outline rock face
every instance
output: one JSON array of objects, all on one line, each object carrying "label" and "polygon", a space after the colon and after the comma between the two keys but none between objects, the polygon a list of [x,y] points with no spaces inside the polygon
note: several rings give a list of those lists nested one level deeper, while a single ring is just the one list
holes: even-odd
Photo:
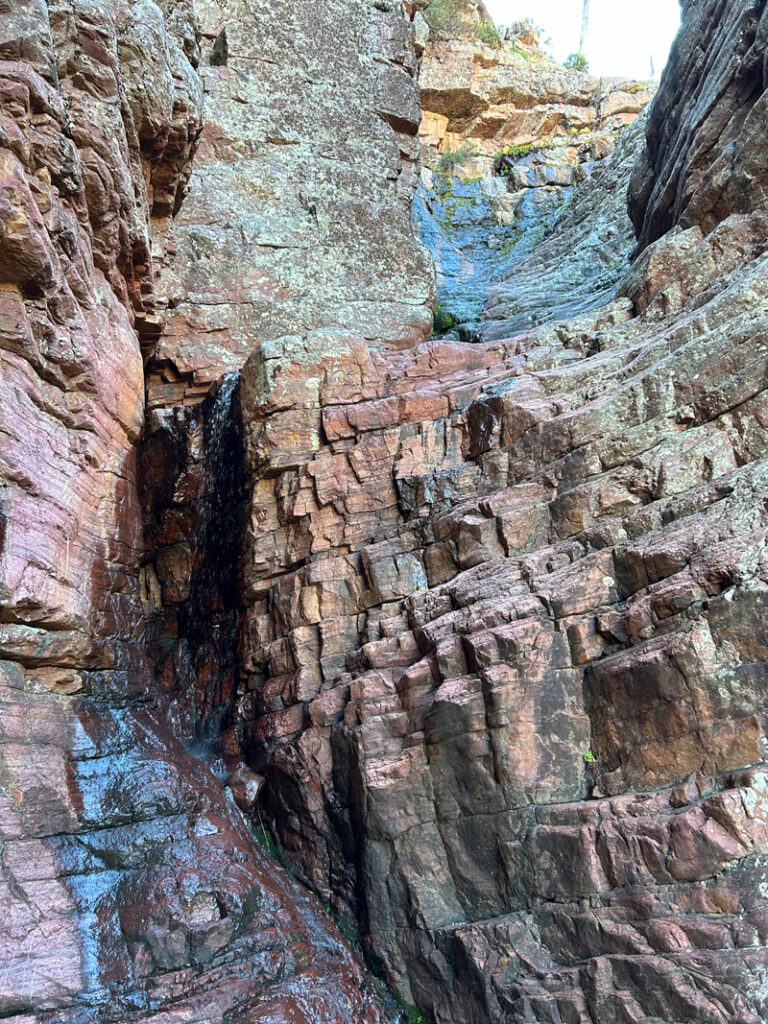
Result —
[{"label": "rock face", "polygon": [[[726,2],[697,4],[691,0],[682,0],[687,29],[673,49],[667,74],[649,123],[647,150],[636,168],[629,208],[643,247],[656,240],[676,224],[683,228],[698,226],[708,234],[731,213],[752,214],[764,208],[765,169],[758,157],[763,131],[761,120],[766,104],[762,51],[766,29],[762,2],[734,5]],[[723,41],[720,49],[701,48],[697,41],[714,37]]]},{"label": "rock face", "polygon": [[[646,239],[611,302],[480,346],[441,340],[398,353],[375,350],[351,333],[299,333],[252,354],[244,370],[241,401],[252,498],[241,641],[248,691],[241,699],[246,756],[266,781],[264,806],[297,871],[327,898],[356,914],[367,947],[404,994],[439,1022],[579,1021],[760,1022],[768,1015],[765,868],[768,851],[766,788],[766,566],[765,213],[754,192],[723,185],[720,158],[708,153],[715,125],[728,124],[728,160],[760,161],[763,6],[710,2],[692,5],[647,127],[647,150],[632,178],[634,223],[669,222]],[[549,284],[557,281],[558,249],[581,246],[565,274],[600,249],[585,214],[606,196],[597,180],[584,186],[584,206],[549,252]],[[685,110],[692,80],[698,97],[718,97],[712,121],[665,123],[661,109]],[[690,201],[670,209],[668,180],[697,195],[698,221]],[[545,316],[558,317],[567,288],[562,283]]]},{"label": "rock face", "polygon": [[541,185],[571,185],[585,176],[577,171],[592,149],[591,160],[606,154],[617,132],[632,123],[654,95],[654,84],[624,79],[597,79],[584,72],[568,70],[551,59],[540,47],[538,37],[528,22],[518,23],[505,38],[487,41],[478,25],[488,24],[466,2],[467,11],[447,28],[437,27],[426,40],[420,77],[423,116],[419,132],[423,147],[423,165],[433,170],[448,151],[466,151],[457,169],[462,176],[488,175],[497,169],[501,156],[511,157],[507,171],[516,189]]},{"label": "rock face", "polygon": [[198,400],[224,371],[239,370],[255,346],[286,334],[328,327],[345,327],[370,340],[412,345],[429,337],[434,273],[428,256],[412,235],[410,209],[417,178],[419,102],[413,32],[398,3],[375,4],[364,0],[195,0],[204,40],[200,70],[206,93],[206,114],[187,199],[173,225],[176,257],[164,283],[171,309],[149,370],[150,404],[172,406]]},{"label": "rock face", "polygon": [[616,296],[623,278],[628,271],[637,242],[627,208],[627,190],[646,127],[646,119],[643,115],[620,136],[613,151],[592,170],[589,187],[577,190],[566,207],[558,211],[556,222],[544,240],[531,246],[524,233],[505,263],[495,266],[493,277],[486,280],[481,292],[482,310],[475,330],[485,340],[501,339],[543,323],[575,317],[611,302]]},{"label": "rock face", "polygon": [[[159,1021],[384,1021],[384,1013],[360,966],[319,904],[262,851],[223,784],[187,748],[219,728],[235,672],[224,635],[236,608],[227,571],[238,558],[210,525],[228,497],[236,505],[238,479],[219,449],[238,435],[229,381],[196,410],[184,409],[188,394],[163,378],[139,468],[137,452],[144,425],[146,361],[152,383],[171,358],[157,347],[178,330],[176,274],[197,317],[211,310],[182,257],[192,245],[201,274],[204,231],[177,227],[200,129],[203,156],[220,146],[220,175],[239,143],[202,112],[200,23],[220,18],[234,48],[237,11],[189,0],[9,1],[0,10],[0,430],[0,894],[0,1016],[21,1022]],[[403,132],[415,131],[417,108],[408,24],[399,10],[385,16],[360,3],[351,13],[346,30],[360,35],[363,68],[351,68],[344,101],[353,113],[355,91]],[[405,234],[408,202],[397,132],[373,112],[353,144],[379,161],[377,214]],[[171,380],[181,379],[194,362],[191,391],[221,374],[242,342],[226,320],[224,294],[234,281],[230,265],[218,264],[216,328],[229,331],[213,357],[203,344]],[[412,295],[430,296],[430,277],[416,273],[403,300],[403,337],[429,318]],[[190,674],[168,672],[155,651],[179,650],[181,633],[192,669],[208,666],[188,694],[179,690]],[[157,627],[157,601],[187,598],[206,623],[178,622],[169,612]],[[202,46],[212,76],[239,89],[221,61],[225,36]],[[386,45],[392,49],[391,75],[382,67],[377,98],[372,99],[374,57]],[[253,778],[242,765],[232,790],[245,806]],[[322,156],[323,143],[315,154],[331,178],[344,176],[343,162]],[[222,116],[244,98],[212,98]],[[355,205],[334,178],[334,202]],[[253,239],[242,222],[234,230],[246,247]],[[187,487],[174,492],[175,473]]]},{"label": "rock face", "polygon": [[[0,1016],[21,1024],[383,1023],[388,1014],[321,903],[355,923],[371,963],[438,1024],[758,1023],[768,1018],[767,518],[768,211],[763,198],[766,4],[711,0],[685,4],[685,22],[630,173],[630,213],[641,237],[630,266],[615,185],[630,169],[630,134],[610,169],[586,182],[558,228],[489,304],[491,341],[427,340],[432,271],[407,226],[418,155],[412,4],[350,0],[320,4],[222,0],[13,0],[4,4],[0,50],[1,231],[0,750]],[[294,875],[314,888],[320,902],[254,842],[271,828]],[[620,282],[591,265],[609,255]]]},{"label": "rock face", "polygon": [[[423,116],[420,131],[424,169],[414,212],[417,228],[436,261],[438,276],[436,334],[464,340],[503,337],[550,319],[556,303],[562,318],[609,301],[627,268],[636,237],[626,209],[626,190],[637,147],[637,136],[628,130],[654,94],[654,84],[617,79],[597,79],[554,63],[540,47],[537,33],[528,22],[516,23],[502,39],[488,34],[487,14],[474,10],[475,4],[444,0],[438,7],[442,17],[430,15],[434,28],[426,41],[421,72]],[[573,264],[570,223],[589,219],[594,241],[591,251],[580,245],[580,262]],[[575,197],[579,199],[579,211],[571,214],[559,234],[569,242],[539,247]],[[601,190],[587,190],[587,200],[576,189],[595,172],[604,178]],[[609,171],[600,170],[619,139],[621,144]],[[572,263],[569,273],[560,267],[564,257]],[[525,259],[536,248],[532,264]],[[549,294],[553,284],[558,300]]]}]

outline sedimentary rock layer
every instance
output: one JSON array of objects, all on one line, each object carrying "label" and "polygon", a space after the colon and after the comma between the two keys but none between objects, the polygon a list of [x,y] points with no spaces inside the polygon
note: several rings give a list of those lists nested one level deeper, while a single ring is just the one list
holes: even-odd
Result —
[{"label": "sedimentary rock layer", "polygon": [[613,301],[630,266],[636,246],[636,238],[627,208],[627,190],[645,132],[644,115],[620,136],[613,151],[591,170],[592,179],[588,188],[578,189],[546,238],[527,253],[498,268],[484,290],[482,313],[476,329],[484,340],[502,339],[542,323],[572,318]]},{"label": "sedimentary rock layer", "polygon": [[[612,301],[572,316],[561,281],[613,243],[588,231],[607,181],[585,184],[573,217],[541,255],[549,303],[538,326],[477,345],[427,340],[430,267],[408,231],[417,114],[409,4],[198,1],[39,0],[5,4],[0,42],[1,401],[0,664],[0,1015],[23,1024],[384,1021],[363,969],[317,901],[253,842],[270,824],[294,873],[340,916],[355,920],[367,952],[392,984],[440,1024],[635,1022],[757,1024],[768,1016],[768,778],[766,712],[768,220],[762,193],[765,2],[691,2],[632,177],[630,207],[640,246]],[[144,431],[145,384],[153,407]],[[342,45],[357,59],[339,66]]]},{"label": "sedimentary rock layer", "polygon": [[[488,25],[470,2],[442,4],[440,10],[456,11],[447,25],[427,11],[435,26],[425,41],[421,69],[423,115],[419,131],[424,166],[414,212],[415,225],[434,257],[437,270],[436,334],[466,340],[502,338],[552,319],[576,315],[613,299],[636,242],[626,203],[627,183],[635,162],[639,128],[629,128],[654,95],[654,83],[596,77],[558,65],[540,48],[539,35],[529,22],[514,23],[502,38],[487,35]],[[600,175],[601,187],[577,191],[592,174]],[[540,245],[557,223],[556,238]],[[602,169],[618,140],[619,152]],[[576,209],[563,215],[575,199]]]},{"label": "sedimentary rock layer", "polygon": [[[654,95],[654,83],[617,78],[595,78],[585,71],[569,70],[551,59],[540,46],[538,34],[528,22],[517,23],[505,38],[488,41],[478,35],[478,15],[470,12],[450,31],[434,29],[426,40],[420,77],[422,113],[419,135],[424,147],[423,163],[433,169],[447,151],[463,151],[459,173],[469,176],[491,173],[506,147],[515,156],[531,156],[517,171],[511,161],[511,177],[516,188],[537,185],[569,185],[580,179],[575,168],[580,150],[610,139],[622,128],[632,123]],[[536,159],[538,152],[550,149],[554,157]]]},{"label": "sedimentary rock layer", "polygon": [[[229,439],[219,421],[225,386],[197,411],[156,409],[153,431],[177,424],[191,459],[212,473],[209,481],[188,477],[186,493],[172,492],[181,454],[148,445],[140,488],[136,452],[144,426],[144,359],[152,359],[166,308],[180,299],[173,285],[174,217],[182,209],[195,145],[203,124],[199,14],[210,21],[218,5],[179,0],[124,2],[117,0],[13,0],[0,6],[0,594],[0,1016],[22,1022],[161,1021],[382,1021],[385,1016],[359,965],[318,903],[263,852],[223,784],[188,749],[225,673],[213,656],[210,692],[181,694],[163,674],[148,636],[167,652],[180,638],[146,629],[162,577],[142,569],[144,512],[156,547],[186,538],[187,518],[161,523],[164,501],[202,500],[197,517],[209,526],[210,493],[225,473],[211,429]],[[381,95],[374,99],[371,49],[388,45],[408,54],[409,26],[399,10],[390,17],[359,4],[353,29],[366,73],[350,68],[344,101],[352,108],[356,89],[372,108],[413,123],[417,102],[409,70],[381,70]],[[407,189],[396,192],[401,162],[395,129],[370,115],[371,152],[381,164],[376,176],[391,182],[391,210],[380,200],[376,213],[398,224],[407,217]],[[191,592],[201,613],[200,585],[212,581],[231,594],[223,549],[206,530],[188,539],[202,565]],[[231,329],[214,367],[202,343],[196,363],[217,378],[229,364],[221,353],[241,351]],[[234,280],[231,261],[210,284],[222,292]],[[230,40],[237,53],[237,20],[224,6]],[[210,113],[201,146],[221,136]],[[208,63],[225,51],[211,39],[204,48]],[[369,141],[361,131],[350,143],[357,156]],[[207,640],[220,627],[213,614],[200,636]],[[429,298],[429,279],[416,276],[413,287]],[[195,301],[193,283],[186,279],[184,297]],[[270,18],[263,34],[286,26]],[[232,108],[217,97],[219,116]]]},{"label": "sedimentary rock layer", "polygon": [[[758,57],[765,25],[764,5],[708,2],[691,5],[649,125],[631,196],[635,224],[660,224],[642,242],[616,298],[598,309],[481,345],[436,342],[399,353],[375,350],[349,331],[297,333],[252,354],[244,370],[241,402],[252,495],[242,646],[250,691],[240,702],[247,756],[267,780],[265,808],[302,878],[357,915],[367,946],[393,981],[441,1024],[465,1022],[649,1021],[757,1024],[766,1017],[768,808],[766,804],[766,472],[766,213],[754,191],[723,183],[721,168],[736,155],[745,169],[763,152],[756,134],[766,84]],[[715,156],[714,120],[697,133],[688,87],[694,80],[698,96],[717,96],[717,124],[727,123],[727,155]],[[681,181],[697,198],[670,208],[668,181]],[[663,110],[683,111],[667,124]]]}]

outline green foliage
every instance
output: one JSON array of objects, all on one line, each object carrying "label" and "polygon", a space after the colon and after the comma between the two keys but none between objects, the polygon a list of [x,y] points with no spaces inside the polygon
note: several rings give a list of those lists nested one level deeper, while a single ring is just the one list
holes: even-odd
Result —
[{"label": "green foliage", "polygon": [[495,153],[494,159],[499,160],[504,157],[509,157],[515,159],[526,155],[539,147],[534,143],[527,143],[518,145],[507,145]]},{"label": "green foliage", "polygon": [[505,258],[509,256],[515,249],[520,239],[518,232],[514,236],[505,238],[500,247],[499,250],[500,255]]},{"label": "green foliage", "polygon": [[585,752],[583,756],[585,764],[589,766],[597,764],[597,759],[591,749]]},{"label": "green foliage", "polygon": [[573,70],[581,72],[588,73],[589,69],[589,64],[587,59],[583,53],[573,53],[569,55],[564,63],[564,67],[569,70]]},{"label": "green foliage", "polygon": [[443,175],[453,175],[457,168],[461,166],[476,155],[471,145],[465,143],[455,147],[448,145],[438,159],[435,169],[436,173]]},{"label": "green foliage", "polygon": [[466,19],[465,7],[462,0],[432,0],[431,4],[423,13],[426,20],[432,32],[438,37],[449,38],[461,32],[465,25]]},{"label": "green foliage", "polygon": [[494,170],[497,175],[502,176],[508,176],[511,172],[511,164],[510,162],[526,156],[534,150],[541,148],[537,143],[527,143],[518,145],[507,145],[494,154]]},{"label": "green foliage", "polygon": [[429,1019],[415,1006],[412,1005],[404,1007],[404,1011],[408,1024],[430,1024]]},{"label": "green foliage", "polygon": [[396,991],[390,989],[388,993],[391,1011],[395,1011],[391,1014],[391,1019],[398,1021],[398,1024],[432,1024],[431,1019],[416,1006],[412,1004],[405,1004],[402,999]]},{"label": "green foliage", "polygon": [[451,330],[455,324],[455,320],[453,316],[442,304],[438,304],[435,311],[433,321],[433,333],[436,335],[441,335]]},{"label": "green foliage", "polygon": [[160,636],[158,643],[163,653],[167,655],[173,651],[176,641],[176,637],[167,631]]},{"label": "green foliage", "polygon": [[288,871],[294,872],[294,866],[292,862],[278,845],[274,838],[272,833],[265,825],[262,820],[260,812],[257,807],[258,823],[251,821],[250,824],[251,831],[256,842],[272,859],[276,861],[284,868]]},{"label": "green foliage", "polygon": [[352,922],[344,916],[340,915],[334,915],[334,919],[339,930],[343,937],[351,944],[358,947],[360,943],[360,936],[358,931]]},{"label": "green foliage", "polygon": [[484,43],[497,48],[501,46],[501,37],[497,28],[493,21],[489,20],[482,20],[477,23],[474,28],[474,35]]},{"label": "green foliage", "polygon": [[272,858],[280,863],[283,863],[284,858],[272,835],[260,821],[257,826],[254,822],[251,826],[251,830],[255,840]]}]

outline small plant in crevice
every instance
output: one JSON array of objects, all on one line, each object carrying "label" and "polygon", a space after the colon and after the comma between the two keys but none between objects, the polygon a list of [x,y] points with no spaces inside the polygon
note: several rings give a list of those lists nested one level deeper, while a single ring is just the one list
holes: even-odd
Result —
[{"label": "small plant in crevice", "polygon": [[399,1024],[432,1024],[431,1019],[414,1004],[406,1004],[395,991],[390,990],[391,994],[391,1000],[394,1005],[395,1012],[393,1018]]},{"label": "small plant in crevice", "polygon": [[259,823],[252,822],[250,827],[254,838],[257,844],[275,860],[282,864],[284,859],[281,851],[273,837],[264,824],[259,821]]},{"label": "small plant in crevice", "polygon": [[394,987],[387,983],[381,964],[369,947],[361,947],[361,952],[368,975],[369,980],[377,993],[387,1013],[387,1019],[394,1024],[433,1024],[432,1020],[414,1004],[407,1004]]},{"label": "small plant in crevice", "polygon": [[408,1024],[431,1024],[426,1015],[415,1006],[411,1005],[405,1007],[405,1013]]},{"label": "small plant in crevice", "polygon": [[474,26],[474,36],[486,44],[493,47],[500,48],[502,41],[498,28],[492,20],[481,20]]},{"label": "small plant in crevice", "polygon": [[431,31],[439,38],[449,38],[462,32],[467,24],[467,19],[465,6],[462,0],[433,0],[424,12],[424,17]]},{"label": "small plant in crevice", "polygon": [[433,319],[433,335],[438,336],[444,334],[449,331],[454,327],[456,322],[454,317],[446,307],[442,304],[438,302]]},{"label": "small plant in crevice", "polygon": [[255,841],[269,856],[286,870],[295,875],[295,866],[283,851],[276,841],[272,833],[263,822],[260,812],[257,808],[258,821],[249,821],[250,829]]},{"label": "small plant in crevice", "polygon": [[599,794],[599,789],[602,773],[602,769],[599,760],[590,748],[583,755],[588,795],[591,798],[596,795],[597,790]]},{"label": "small plant in crevice", "polygon": [[525,156],[540,147],[537,143],[532,142],[513,145],[506,145],[494,154],[494,160],[500,160],[504,157],[508,157],[515,159]]},{"label": "small plant in crevice", "polygon": [[542,148],[539,143],[533,142],[514,145],[507,145],[494,153],[494,173],[498,176],[509,176],[511,173],[513,162],[529,155],[530,153]]},{"label": "small plant in crevice", "polygon": [[341,914],[332,914],[333,918],[339,931],[346,941],[352,945],[358,947],[360,946],[360,935],[357,929],[350,919]]},{"label": "small plant in crevice", "polygon": [[589,62],[583,53],[571,53],[566,59],[563,66],[568,70],[578,71],[584,73],[589,73]]},{"label": "small plant in crevice", "polygon": [[440,155],[435,168],[435,172],[440,175],[447,176],[453,175],[457,169],[465,164],[476,155],[475,151],[471,145],[465,143],[455,147],[448,145]]}]

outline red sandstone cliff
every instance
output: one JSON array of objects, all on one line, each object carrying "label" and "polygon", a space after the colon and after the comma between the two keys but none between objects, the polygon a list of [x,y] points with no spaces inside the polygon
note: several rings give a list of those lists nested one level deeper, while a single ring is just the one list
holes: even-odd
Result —
[{"label": "red sandstone cliff", "polygon": [[[234,82],[239,60],[235,10],[183,0],[12,1],[0,9],[0,593],[0,1016],[20,1021],[328,1021],[385,1019],[360,967],[319,905],[260,849],[230,795],[188,747],[198,736],[193,698],[165,686],[146,625],[155,591],[142,565],[145,543],[140,494],[166,485],[170,466],[137,470],[137,447],[144,431],[145,377],[162,380],[160,399],[186,400],[170,383],[185,378],[199,397],[238,353],[232,322],[246,322],[260,287],[266,302],[290,297],[290,285],[235,266],[223,207],[208,216],[193,197],[191,214],[208,226],[189,231],[180,219],[196,147],[198,169],[212,152],[221,159],[207,203],[227,205],[222,180],[246,144],[233,139],[229,150],[217,121],[228,101],[210,96],[210,77],[232,87],[234,109],[245,102]],[[403,124],[415,131],[419,103],[410,68],[394,59],[408,44],[408,21],[362,7],[353,23],[341,9],[333,15],[354,34],[367,77],[350,72],[345,99],[351,113],[358,93],[371,106],[369,155],[380,154],[380,217],[407,223],[407,186],[397,195],[401,148],[386,118],[397,119],[403,91]],[[196,342],[190,324],[213,323],[226,339],[211,355],[202,341],[184,364],[166,352],[185,303],[184,344]],[[273,211],[273,225],[238,219],[232,230],[252,256],[260,230],[272,261],[281,225]],[[200,35],[202,25],[229,17],[230,68],[215,64],[214,39]],[[296,4],[290,16],[334,38],[331,12]],[[323,96],[322,57],[315,37],[316,67],[306,69],[303,88]],[[217,267],[204,252],[204,237],[225,242],[226,256]],[[253,150],[283,145],[251,124]],[[182,275],[187,239],[197,270]],[[268,156],[253,185],[280,162]],[[343,164],[324,163],[325,174],[344,176]],[[207,293],[195,282],[208,258]],[[258,11],[263,32],[273,16],[266,5]],[[383,96],[370,99],[378,68]],[[429,299],[429,277],[413,286]],[[320,195],[316,223],[326,216]],[[192,358],[203,377],[187,372]],[[312,158],[324,161],[320,140]],[[312,232],[314,214],[301,212]],[[175,638],[160,634],[162,650]],[[233,318],[226,318],[227,287]]]},{"label": "red sandstone cliff", "polygon": [[[0,61],[0,389],[0,738],[0,1015],[20,1023],[385,1020],[362,969],[317,901],[254,843],[251,829],[270,823],[295,874],[355,925],[385,977],[440,1024],[537,1021],[757,1024],[768,1016],[768,919],[766,462],[768,458],[764,51],[768,20],[764,0],[691,1],[636,159],[628,204],[640,241],[615,298],[564,320],[561,275],[600,253],[589,227],[611,179],[586,184],[571,214],[520,272],[537,290],[541,326],[480,345],[427,341],[432,270],[407,226],[418,155],[415,46],[399,3],[310,2],[13,0],[1,14]],[[247,764],[266,779],[258,812],[246,792]],[[338,47],[358,60],[338,68]]]}]

